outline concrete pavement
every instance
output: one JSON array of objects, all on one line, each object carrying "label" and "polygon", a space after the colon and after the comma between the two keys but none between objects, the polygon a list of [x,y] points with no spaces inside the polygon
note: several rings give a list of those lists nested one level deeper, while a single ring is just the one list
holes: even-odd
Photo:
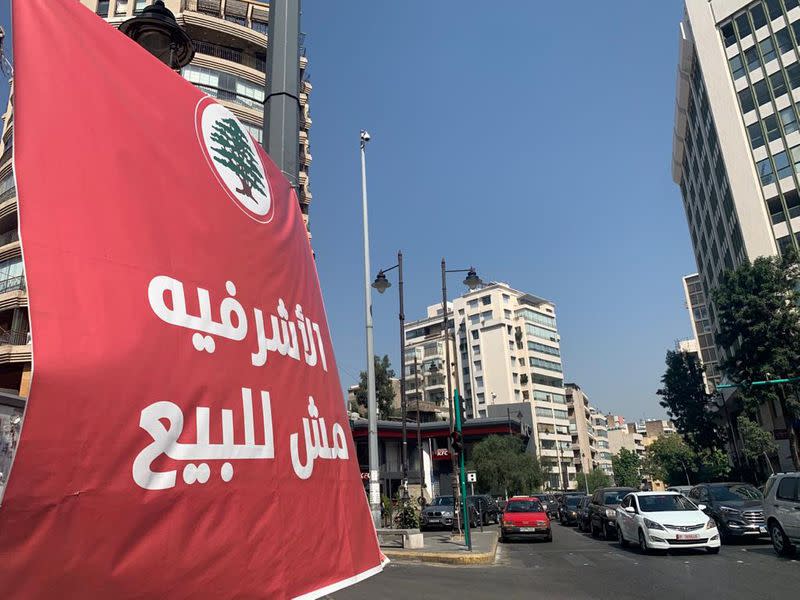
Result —
[{"label": "concrete pavement", "polygon": [[800,588],[800,560],[777,558],[769,544],[724,546],[718,556],[699,551],[682,551],[661,555],[642,555],[637,549],[622,549],[617,542],[596,540],[575,530],[554,524],[554,539],[553,543],[535,542],[515,542],[499,544],[496,563],[490,566],[439,566],[393,561],[382,574],[331,596],[334,600],[415,599],[527,599],[541,597],[550,600],[588,600],[693,599],[759,600],[766,599],[786,600],[796,597]]},{"label": "concrete pavement", "polygon": [[423,549],[406,549],[382,546],[382,550],[386,556],[392,560],[415,561],[444,564],[459,565],[489,565],[494,563],[498,539],[497,526],[481,532],[477,530],[472,533],[472,552],[468,551],[464,545],[463,540],[455,542],[449,532],[428,532],[424,534],[425,542]]}]

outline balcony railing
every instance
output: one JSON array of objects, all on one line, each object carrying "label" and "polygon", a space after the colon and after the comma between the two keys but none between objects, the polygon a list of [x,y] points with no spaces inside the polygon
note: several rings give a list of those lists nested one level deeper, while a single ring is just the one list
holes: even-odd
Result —
[{"label": "balcony railing", "polygon": [[[236,11],[232,12],[229,7],[225,14],[223,14],[220,0],[184,0],[182,10],[197,12],[219,18],[223,18],[231,22],[248,27],[264,35],[268,35],[268,24],[264,21],[253,19],[249,21],[245,18],[244,14],[240,14]],[[253,17],[257,16],[254,12]],[[266,17],[259,16],[261,19]]]},{"label": "balcony railing", "polygon": [[199,84],[194,84],[199,88],[205,91],[210,95],[216,98],[232,102],[251,108],[258,109],[263,108],[263,102],[251,97],[215,87]]},{"label": "balcony railing", "polygon": [[1,203],[10,198],[15,196],[16,194],[16,190],[15,186],[12,185],[10,188],[0,193],[0,203]]},{"label": "balcony railing", "polygon": [[264,59],[249,55],[240,50],[234,49],[203,41],[194,41],[194,47],[197,52],[224,59],[264,72],[266,71],[266,63]]},{"label": "balcony railing", "polygon": [[8,145],[0,157],[0,165],[4,164],[11,158],[13,150],[13,145]]},{"label": "balcony railing", "polygon": [[28,332],[20,331],[2,331],[0,334],[0,345],[23,345],[27,344],[29,335]]},{"label": "balcony railing", "polygon": [[4,280],[0,280],[0,293],[5,293],[7,292],[25,290],[26,288],[26,282],[24,276],[18,276],[16,277],[12,277]]},{"label": "balcony railing", "polygon": [[13,230],[2,234],[0,234],[0,247],[4,246],[13,242],[19,241],[19,235],[17,230]]}]

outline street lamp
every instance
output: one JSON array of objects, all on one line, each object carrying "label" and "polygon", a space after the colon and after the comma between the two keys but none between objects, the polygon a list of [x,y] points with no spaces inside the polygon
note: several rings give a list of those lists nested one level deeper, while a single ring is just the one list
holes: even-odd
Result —
[{"label": "street lamp", "polygon": [[[460,497],[460,489],[459,482],[463,482],[464,474],[459,472],[458,462],[453,451],[451,442],[455,424],[454,417],[454,404],[451,368],[447,306],[447,296],[446,277],[447,273],[468,273],[463,282],[470,290],[474,290],[483,283],[473,267],[466,269],[457,269],[447,270],[446,261],[442,257],[441,264],[442,298],[442,326],[445,345],[445,352],[446,362],[445,367],[447,378],[448,405],[451,436],[448,437],[448,450],[450,455],[454,482],[454,496],[457,501]],[[471,550],[471,541],[467,532],[468,545]],[[463,524],[468,531],[469,524],[468,520]],[[460,521],[456,518],[456,522],[460,525]]]},{"label": "street lamp", "polygon": [[373,326],[370,276],[368,209],[365,148],[370,139],[369,133],[362,129],[360,134],[363,228],[364,256],[365,321],[367,365],[368,417],[369,491],[369,499],[374,524],[376,528],[380,527],[381,513],[381,507],[380,488],[378,478],[378,459],[377,408],[373,340]]},{"label": "street lamp", "polygon": [[372,285],[381,295],[392,285],[385,274],[394,269],[398,269],[399,312],[400,334],[400,347],[401,373],[400,384],[402,431],[402,452],[401,456],[402,468],[402,484],[405,499],[408,494],[408,473],[407,450],[406,403],[405,366],[405,346],[404,341],[405,335],[404,328],[405,324],[403,282],[403,258],[402,251],[397,252],[397,264],[389,268],[380,270]]},{"label": "street lamp", "polygon": [[120,24],[119,30],[172,69],[178,70],[190,63],[194,56],[195,50],[191,39],[178,24],[173,13],[165,6],[163,0],[156,0],[153,4],[146,7],[141,14]]}]

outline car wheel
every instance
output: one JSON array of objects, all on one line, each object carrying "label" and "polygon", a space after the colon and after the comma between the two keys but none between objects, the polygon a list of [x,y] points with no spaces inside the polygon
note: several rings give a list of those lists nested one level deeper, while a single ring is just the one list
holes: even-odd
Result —
[{"label": "car wheel", "polygon": [[545,539],[545,542],[552,542],[553,540],[552,531],[550,531]]},{"label": "car wheel", "polygon": [[605,540],[611,540],[616,539],[617,535],[616,530],[609,525],[604,523],[603,528],[603,536]]},{"label": "car wheel", "polygon": [[710,554],[719,554],[720,550],[720,547],[709,547],[708,549],[707,547],[707,552]]},{"label": "car wheel", "polygon": [[770,525],[770,534],[775,552],[779,556],[789,556],[794,554],[795,548],[781,527],[777,522],[772,522]]},{"label": "car wheel", "polygon": [[596,539],[600,537],[599,528],[597,528],[593,522],[590,524],[591,530],[591,536]]},{"label": "car wheel", "polygon": [[721,544],[730,544],[731,542],[730,536],[720,521],[714,518],[720,536],[720,540]]},{"label": "car wheel", "polygon": [[619,534],[619,538],[620,546],[624,548],[626,548],[629,546],[629,542],[627,540],[624,536],[624,534],[620,528]]},{"label": "car wheel", "polygon": [[649,550],[645,536],[642,530],[639,529],[638,535],[640,551],[644,554],[648,554]]}]

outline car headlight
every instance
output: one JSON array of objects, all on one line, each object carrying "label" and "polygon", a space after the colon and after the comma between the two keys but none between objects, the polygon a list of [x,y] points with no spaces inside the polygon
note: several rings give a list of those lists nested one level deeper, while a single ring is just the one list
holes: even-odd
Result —
[{"label": "car headlight", "polygon": [[542,527],[543,527],[547,525],[547,522],[545,521],[537,521],[536,524],[537,526]]},{"label": "car headlight", "polygon": [[735,508],[724,506],[720,506],[720,510],[725,516],[732,517],[741,517],[742,514],[741,511]]},{"label": "car headlight", "polygon": [[644,522],[645,526],[649,529],[660,530],[665,530],[665,528],[660,524],[656,522],[646,518],[645,517]]},{"label": "car headlight", "polygon": [[616,517],[616,510],[614,509],[606,509],[605,512],[607,518],[611,519],[615,519]]},{"label": "car headlight", "polygon": [[452,517],[453,515],[454,514],[450,511],[442,511],[442,516],[445,517]]},{"label": "car headlight", "polygon": [[568,514],[573,517],[577,516],[577,513],[574,511],[572,511]]},{"label": "car headlight", "polygon": [[716,527],[716,523],[713,519],[709,519],[705,526],[705,529],[715,529]]}]

